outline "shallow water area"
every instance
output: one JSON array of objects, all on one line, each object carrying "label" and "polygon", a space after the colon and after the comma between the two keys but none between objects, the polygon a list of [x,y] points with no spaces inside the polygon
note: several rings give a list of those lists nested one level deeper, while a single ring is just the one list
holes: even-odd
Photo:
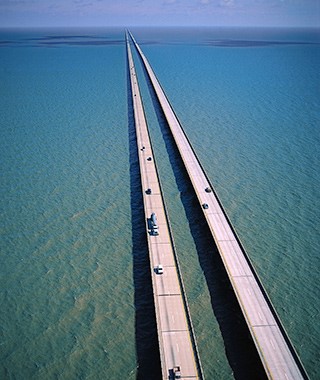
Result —
[{"label": "shallow water area", "polygon": [[[128,91],[124,29],[68,29],[64,30],[2,30],[0,36],[0,79],[3,90],[0,95],[1,193],[0,293],[2,309],[0,327],[0,379],[65,379],[136,378],[138,363],[149,359],[141,344],[150,341],[154,345],[154,317],[150,308],[150,279],[143,269],[147,263],[141,201],[134,193],[140,190],[127,96]],[[154,29],[132,29],[133,33],[153,67],[221,199],[311,378],[316,380],[320,375],[318,360],[320,333],[317,318],[319,311],[319,186],[319,83],[320,42],[318,30]],[[208,256],[203,255],[211,240],[202,241],[202,224],[185,175],[171,166],[180,167],[159,123],[142,71],[138,66],[138,74],[165,197],[169,212],[206,378],[234,379],[221,322],[232,310],[232,305],[225,305],[222,299],[224,288],[214,275],[205,276],[206,269],[217,266],[214,247],[208,247]],[[141,319],[141,310],[149,310],[150,318]],[[148,332],[146,338],[140,335],[143,328]]]}]

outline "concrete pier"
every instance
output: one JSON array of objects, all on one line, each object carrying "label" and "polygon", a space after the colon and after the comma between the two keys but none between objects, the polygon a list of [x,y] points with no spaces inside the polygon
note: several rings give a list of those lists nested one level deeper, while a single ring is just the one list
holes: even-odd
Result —
[{"label": "concrete pier", "polygon": [[175,141],[193,186],[199,202],[223,262],[234,291],[244,316],[268,378],[288,380],[299,379],[309,379],[299,358],[265,290],[228,217],[188,138],[183,129],[170,103],[148,61],[132,35],[130,35],[146,69]]},{"label": "concrete pier", "polygon": [[[173,240],[163,198],[145,116],[136,73],[131,51],[128,35],[126,33],[126,40],[133,104],[137,141],[146,226],[153,290],[162,373],[162,379],[174,379],[174,371],[180,369],[181,379],[203,379],[203,377],[190,315],[184,290]],[[153,212],[156,217],[156,221],[151,218]]]}]

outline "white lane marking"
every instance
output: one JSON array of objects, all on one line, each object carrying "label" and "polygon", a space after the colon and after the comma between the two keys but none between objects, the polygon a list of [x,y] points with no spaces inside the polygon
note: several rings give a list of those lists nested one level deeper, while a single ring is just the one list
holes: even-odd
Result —
[{"label": "white lane marking", "polygon": [[275,346],[273,341],[274,340],[270,339],[270,342],[274,350],[275,350]]},{"label": "white lane marking", "polygon": [[179,351],[179,347],[178,343],[176,343],[177,351],[178,353]]}]

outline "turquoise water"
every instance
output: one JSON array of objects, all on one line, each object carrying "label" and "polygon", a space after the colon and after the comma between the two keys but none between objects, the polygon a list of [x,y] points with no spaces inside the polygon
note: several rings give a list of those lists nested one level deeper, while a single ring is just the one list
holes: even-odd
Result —
[{"label": "turquoise water", "polygon": [[[88,379],[145,378],[155,366],[153,377],[157,378],[156,338],[143,221],[131,112],[127,92],[126,56],[123,30],[74,30],[2,31],[0,51],[1,177],[1,267],[0,379]],[[319,175],[320,55],[319,34],[311,30],[246,30],[224,29],[184,30],[132,30],[158,76],[224,205],[278,312],[311,378],[320,378],[318,359],[320,332],[318,318],[320,309],[319,292]],[[207,379],[241,378],[240,353],[230,347],[238,341],[226,332],[236,310],[211,240],[206,232],[192,192],[160,117],[156,114],[144,75],[135,56],[148,119],[198,342],[203,368]]]}]

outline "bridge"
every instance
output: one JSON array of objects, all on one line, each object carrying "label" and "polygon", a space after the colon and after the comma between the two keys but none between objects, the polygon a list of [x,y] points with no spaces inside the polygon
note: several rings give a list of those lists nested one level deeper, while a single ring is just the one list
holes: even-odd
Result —
[{"label": "bridge", "polygon": [[186,169],[204,215],[222,260],[237,299],[252,337],[268,378],[288,380],[308,379],[308,376],[265,290],[255,270],[226,213],[186,134],[147,59],[131,33],[129,34],[142,60],[160,104],[173,137]]},{"label": "bridge", "polygon": [[169,221],[164,202],[149,134],[142,101],[128,37],[126,33],[126,43],[136,132],[143,199],[151,272],[159,346],[162,374],[163,379],[187,378],[192,379],[204,379],[202,371],[191,320],[183,285],[182,278],[171,232]]}]

